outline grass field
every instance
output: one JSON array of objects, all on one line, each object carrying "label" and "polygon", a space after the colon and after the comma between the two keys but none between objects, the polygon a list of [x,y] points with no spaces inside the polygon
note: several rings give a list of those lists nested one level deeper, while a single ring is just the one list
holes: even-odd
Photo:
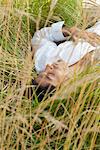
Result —
[{"label": "grass field", "polygon": [[44,98],[42,102],[38,102],[38,98],[35,94],[35,91],[33,91],[35,96],[34,100],[30,98],[23,96],[25,89],[30,86],[31,79],[37,76],[36,72],[34,70],[34,62],[31,58],[31,44],[30,42],[34,32],[42,27],[49,25],[54,22],[61,20],[65,20],[65,24],[72,26],[76,24],[81,27],[86,27],[91,24],[95,19],[88,23],[87,23],[85,11],[83,12],[81,0],[15,0],[0,0],[0,150],[63,150],[100,150],[100,82],[100,67],[97,65],[93,65],[88,67],[81,73],[77,75],[75,74],[72,79],[68,81],[57,90],[51,98],[49,94],[47,99]]}]

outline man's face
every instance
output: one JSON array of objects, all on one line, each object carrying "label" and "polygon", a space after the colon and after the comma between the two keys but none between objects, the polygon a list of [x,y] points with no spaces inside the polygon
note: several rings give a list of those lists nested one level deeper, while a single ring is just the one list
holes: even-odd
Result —
[{"label": "man's face", "polygon": [[49,85],[52,85],[56,87],[57,85],[61,84],[66,76],[67,69],[67,65],[64,61],[60,60],[57,61],[57,62],[51,65],[47,65],[45,71],[41,72],[36,79],[36,82],[40,85],[45,87]]}]

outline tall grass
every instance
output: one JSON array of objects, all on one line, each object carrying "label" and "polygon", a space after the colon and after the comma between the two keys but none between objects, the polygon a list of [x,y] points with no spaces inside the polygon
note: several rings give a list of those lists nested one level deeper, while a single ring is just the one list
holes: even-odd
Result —
[{"label": "tall grass", "polygon": [[43,100],[42,102],[38,102],[38,98],[35,94],[34,87],[33,88],[34,95],[34,99],[23,96],[26,88],[31,86],[30,83],[31,79],[35,77],[36,73],[34,70],[34,62],[31,58],[31,47],[30,41],[34,32],[38,29],[44,26],[49,25],[53,22],[58,21],[62,19],[66,21],[64,22],[70,26],[75,24],[82,25],[82,20],[84,20],[84,15],[82,16],[82,8],[81,1],[71,0],[50,0],[44,0],[40,1],[34,0],[0,0],[0,149],[3,150],[44,150],[72,150],[70,149],[77,150],[100,150],[100,126],[99,122],[100,118],[100,79],[99,77],[100,73],[98,65],[93,65],[85,69],[82,73],[78,75],[74,75],[74,77],[68,81],[57,90],[51,98],[48,94],[48,98]]}]

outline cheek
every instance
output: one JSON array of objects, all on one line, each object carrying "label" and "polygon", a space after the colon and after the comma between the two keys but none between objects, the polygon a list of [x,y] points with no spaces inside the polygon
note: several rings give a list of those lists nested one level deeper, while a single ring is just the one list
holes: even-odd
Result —
[{"label": "cheek", "polygon": [[65,73],[61,71],[63,70],[57,70],[55,73],[55,75],[56,79],[60,81],[61,80],[66,76],[64,75]]},{"label": "cheek", "polygon": [[58,71],[58,74],[60,78],[64,79],[67,73],[67,69],[62,69]]},{"label": "cheek", "polygon": [[59,76],[63,76],[66,72],[66,69],[65,69],[61,67],[59,68],[56,70],[55,69],[55,73],[59,75]]}]

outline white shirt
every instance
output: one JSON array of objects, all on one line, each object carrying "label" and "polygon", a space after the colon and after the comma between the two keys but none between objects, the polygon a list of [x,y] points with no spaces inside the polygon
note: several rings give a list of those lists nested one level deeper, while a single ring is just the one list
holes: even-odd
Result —
[{"label": "white shirt", "polygon": [[[63,41],[67,38],[63,35],[62,31],[62,27],[64,23],[64,21],[60,21],[62,22],[53,23],[51,27],[47,27],[43,28],[42,29],[37,31],[34,35],[31,42],[32,42],[32,47],[34,48],[35,52],[35,57],[34,55],[35,63],[35,67],[37,72],[41,72],[44,71],[47,64],[52,64],[58,60],[61,59],[65,61],[69,66],[76,63],[77,62],[89,52],[98,48],[100,48],[100,44],[96,47],[94,47],[89,43],[82,39],[79,39],[78,43],[76,44],[72,41],[66,41],[62,43],[57,46],[55,42],[62,41]],[[95,25],[87,30],[87,31],[91,32],[96,33],[99,35],[100,35],[100,21],[98,21]]]},{"label": "white shirt", "polygon": [[83,0],[83,5],[85,2],[87,6],[88,5],[90,4],[90,6],[94,6],[92,5],[95,4],[100,5],[100,0],[91,0],[93,1],[89,0]]}]

